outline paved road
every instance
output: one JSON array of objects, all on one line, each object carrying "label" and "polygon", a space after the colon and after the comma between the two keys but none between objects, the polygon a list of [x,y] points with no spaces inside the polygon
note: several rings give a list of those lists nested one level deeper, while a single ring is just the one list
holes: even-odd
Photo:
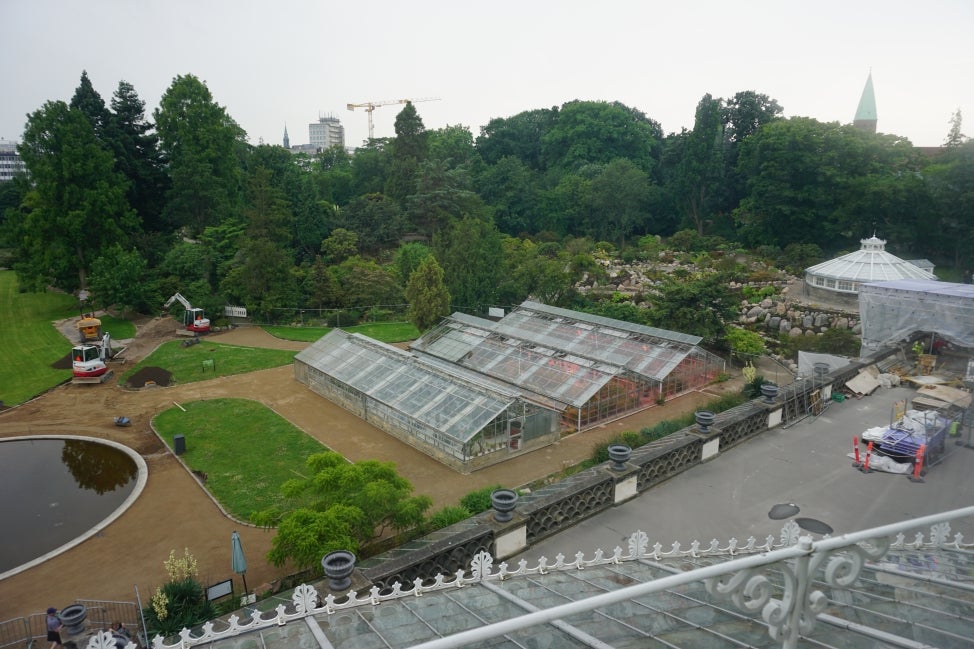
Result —
[{"label": "paved road", "polygon": [[[775,504],[795,503],[801,509],[797,516],[815,519],[832,527],[837,535],[974,504],[974,451],[948,441],[944,460],[929,469],[922,484],[912,482],[903,475],[873,472],[867,475],[851,467],[852,438],[869,428],[889,424],[893,401],[911,398],[916,391],[901,387],[890,389],[879,388],[873,395],[834,404],[818,418],[809,418],[790,427],[772,430],[676,477],[625,504],[591,518],[529,549],[518,558],[526,558],[531,566],[540,555],[552,559],[559,553],[571,556],[581,549],[588,557],[599,547],[608,552],[619,546],[625,549],[628,536],[638,528],[649,534],[651,544],[658,541],[668,548],[675,540],[686,546],[695,539],[703,543],[715,538],[724,543],[732,537],[742,542],[752,535],[761,540],[768,535],[778,536],[785,521],[769,519],[768,513]],[[953,523],[951,528],[974,540],[974,520]]]}]

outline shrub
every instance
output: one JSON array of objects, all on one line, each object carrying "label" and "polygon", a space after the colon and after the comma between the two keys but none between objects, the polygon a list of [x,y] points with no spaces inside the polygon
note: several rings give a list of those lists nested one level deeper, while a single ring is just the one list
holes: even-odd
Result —
[{"label": "shrub", "polygon": [[462,497],[460,501],[460,507],[466,509],[472,516],[488,510],[492,507],[490,496],[493,491],[504,488],[500,485],[492,485],[471,492]]},{"label": "shrub", "polygon": [[428,521],[428,527],[429,531],[433,531],[444,528],[459,522],[465,520],[471,516],[471,512],[463,506],[445,506],[431,515]]}]

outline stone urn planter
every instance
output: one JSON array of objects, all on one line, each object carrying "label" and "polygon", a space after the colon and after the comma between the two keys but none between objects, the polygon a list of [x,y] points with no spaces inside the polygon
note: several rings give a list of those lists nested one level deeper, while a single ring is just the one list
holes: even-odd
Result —
[{"label": "stone urn planter", "polygon": [[764,398],[764,403],[773,403],[774,398],[778,397],[779,389],[777,385],[770,383],[765,383],[760,386],[760,390]]},{"label": "stone urn planter", "polygon": [[695,420],[700,432],[705,434],[710,432],[710,427],[713,426],[716,420],[716,414],[710,411],[695,411]]},{"label": "stone urn planter", "polygon": [[87,611],[85,606],[81,604],[73,604],[63,609],[58,615],[58,617],[64,625],[66,634],[72,636],[82,634],[85,630],[85,623],[87,616]]},{"label": "stone urn planter", "polygon": [[611,469],[615,471],[622,471],[626,469],[625,464],[631,458],[632,450],[629,446],[621,444],[613,444],[608,446],[608,456],[612,462]]},{"label": "stone urn planter", "polygon": [[518,494],[514,490],[506,489],[501,489],[491,492],[491,502],[494,512],[494,519],[499,522],[507,522],[512,519],[514,510],[518,499]]},{"label": "stone urn planter", "polygon": [[328,553],[322,558],[321,563],[328,581],[329,588],[333,591],[343,591],[348,589],[351,585],[351,581],[350,577],[355,567],[356,558],[354,554],[348,551],[339,550]]}]

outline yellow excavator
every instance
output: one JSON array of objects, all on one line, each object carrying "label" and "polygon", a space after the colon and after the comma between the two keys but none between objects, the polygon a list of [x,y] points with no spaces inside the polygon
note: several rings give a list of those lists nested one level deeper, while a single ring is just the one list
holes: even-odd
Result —
[{"label": "yellow excavator", "polygon": [[84,343],[89,342],[100,341],[102,337],[101,320],[95,317],[93,312],[83,313],[77,324],[77,328],[79,333],[79,342]]}]

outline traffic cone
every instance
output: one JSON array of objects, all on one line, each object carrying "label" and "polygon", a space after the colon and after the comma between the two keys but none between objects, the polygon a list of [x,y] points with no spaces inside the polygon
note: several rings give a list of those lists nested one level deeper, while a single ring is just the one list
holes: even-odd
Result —
[{"label": "traffic cone", "polygon": [[855,435],[853,439],[855,462],[851,465],[855,468],[860,468],[862,465],[860,458],[860,454],[859,443],[858,439]]},{"label": "traffic cone", "polygon": [[925,444],[922,444],[917,451],[914,466],[914,470],[909,479],[913,482],[923,483],[924,480],[921,475],[925,451]]},{"label": "traffic cone", "polygon": [[872,452],[873,446],[873,441],[869,441],[867,447],[865,458],[865,460],[860,470],[864,473],[870,473],[870,469],[869,467],[870,461],[870,457]]}]

